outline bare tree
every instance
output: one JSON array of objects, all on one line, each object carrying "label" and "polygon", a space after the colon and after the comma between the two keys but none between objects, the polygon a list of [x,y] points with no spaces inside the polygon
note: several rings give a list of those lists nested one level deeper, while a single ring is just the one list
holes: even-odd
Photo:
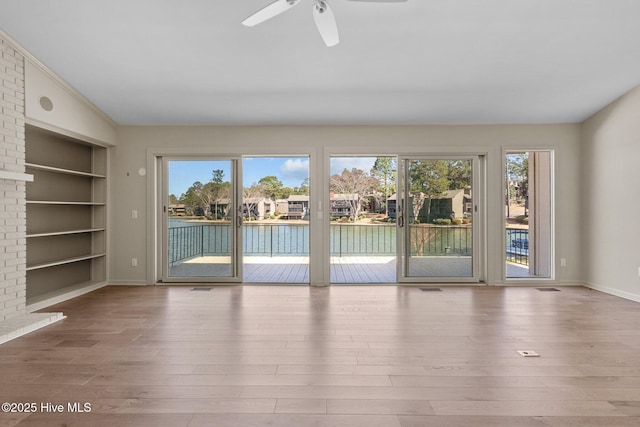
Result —
[{"label": "bare tree", "polygon": [[336,174],[332,176],[330,185],[332,190],[337,194],[350,195],[345,197],[345,202],[349,203],[354,220],[356,223],[362,205],[365,201],[367,196],[373,192],[377,187],[379,181],[360,169],[354,168],[350,172],[346,169],[340,174]]},{"label": "bare tree", "polygon": [[250,187],[245,187],[243,190],[243,216],[250,219],[252,215],[257,216],[257,207],[261,199],[265,197],[265,187],[260,184],[253,183]]}]

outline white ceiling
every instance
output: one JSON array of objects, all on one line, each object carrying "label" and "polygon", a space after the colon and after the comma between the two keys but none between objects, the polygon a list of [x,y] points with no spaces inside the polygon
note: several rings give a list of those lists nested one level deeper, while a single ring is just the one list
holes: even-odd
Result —
[{"label": "white ceiling", "polygon": [[251,29],[240,24],[243,19],[273,0],[0,0],[0,28],[120,124],[407,124],[440,123],[538,123],[579,122],[640,83],[640,0],[410,0],[406,3],[366,3],[344,0],[330,0],[340,31],[341,44],[330,49],[324,46],[312,18],[312,0],[303,0],[290,11]]}]

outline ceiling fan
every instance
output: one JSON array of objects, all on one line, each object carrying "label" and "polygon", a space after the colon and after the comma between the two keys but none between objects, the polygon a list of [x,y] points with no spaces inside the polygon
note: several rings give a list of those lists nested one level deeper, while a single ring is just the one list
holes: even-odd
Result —
[{"label": "ceiling fan", "polygon": [[[333,12],[328,3],[328,0],[312,0],[313,6],[314,19],[321,36],[327,47],[336,46],[339,42],[339,36],[337,26]],[[252,27],[285,12],[297,4],[302,0],[277,0],[248,17],[242,23],[246,26]],[[394,3],[405,2],[408,0],[349,0],[353,1],[377,3]]]}]

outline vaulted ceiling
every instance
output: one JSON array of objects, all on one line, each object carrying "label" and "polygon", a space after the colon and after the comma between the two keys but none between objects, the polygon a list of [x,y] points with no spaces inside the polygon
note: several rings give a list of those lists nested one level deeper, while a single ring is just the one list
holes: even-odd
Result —
[{"label": "vaulted ceiling", "polygon": [[313,0],[303,0],[293,9],[255,27],[241,26],[241,21],[274,0],[120,0],[98,1],[76,0],[0,0],[0,28],[120,124],[414,124],[437,123],[538,123],[579,122],[640,83],[640,0],[409,0],[405,3],[372,3],[344,0],[329,0],[340,31],[340,44],[327,49],[316,29],[312,15]]}]

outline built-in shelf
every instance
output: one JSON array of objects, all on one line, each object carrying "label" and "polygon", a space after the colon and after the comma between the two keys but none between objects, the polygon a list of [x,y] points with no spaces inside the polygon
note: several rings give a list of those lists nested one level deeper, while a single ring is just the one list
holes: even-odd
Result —
[{"label": "built-in shelf", "polygon": [[104,175],[86,172],[67,169],[60,168],[49,166],[31,163],[26,163],[25,166],[32,169],[41,170],[51,172],[66,174],[70,175],[87,177],[100,178],[107,178]]},{"label": "built-in shelf", "polygon": [[89,206],[105,206],[105,203],[85,202],[58,201],[53,201],[31,200],[27,200],[26,203],[29,204],[52,205],[66,205]]},{"label": "built-in shelf", "polygon": [[103,257],[107,254],[102,253],[100,254],[93,254],[82,256],[70,258],[62,259],[54,261],[32,265],[27,265],[26,270],[27,271],[37,270],[47,268],[69,264]]},{"label": "built-in shelf", "polygon": [[26,183],[26,230],[27,244],[26,293],[27,305],[42,308],[60,301],[60,298],[72,297],[93,289],[106,282],[106,254],[107,148],[28,125],[25,132],[26,145],[25,150],[26,172],[33,175],[33,182]]},{"label": "built-in shelf", "polygon": [[19,181],[32,182],[34,179],[33,175],[25,173],[17,172],[10,171],[0,170],[0,179]]},{"label": "built-in shelf", "polygon": [[77,234],[89,233],[105,231],[105,228],[96,228],[94,229],[88,229],[72,230],[52,232],[42,233],[31,234],[27,234],[27,238],[50,237],[55,236],[59,236]]}]

